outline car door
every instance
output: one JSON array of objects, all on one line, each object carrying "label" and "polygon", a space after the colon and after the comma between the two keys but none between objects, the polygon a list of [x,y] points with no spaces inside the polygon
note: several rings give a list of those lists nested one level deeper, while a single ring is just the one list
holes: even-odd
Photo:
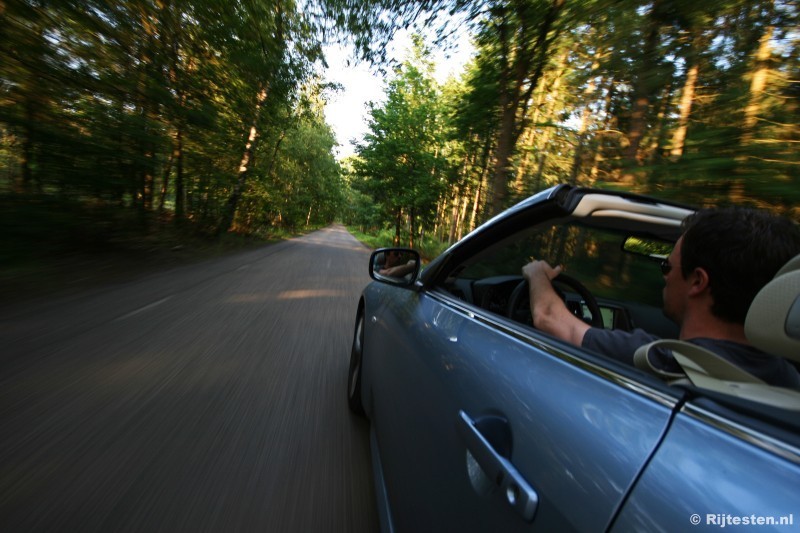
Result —
[{"label": "car door", "polygon": [[667,430],[679,394],[654,380],[640,380],[636,372],[598,361],[581,351],[461,301],[442,289],[420,292],[396,290],[381,307],[367,311],[373,328],[372,343],[367,347],[378,386],[372,392],[372,422],[379,450],[395,531],[601,531],[609,526],[634,482]]},{"label": "car door", "polygon": [[724,528],[765,531],[797,531],[800,520],[797,510],[800,475],[800,444],[796,414],[784,411],[782,420],[769,420],[762,417],[742,414],[721,406],[709,399],[699,398],[687,403],[676,417],[666,437],[639,480],[614,524],[613,531],[677,531],[691,528],[698,531],[719,530]]}]

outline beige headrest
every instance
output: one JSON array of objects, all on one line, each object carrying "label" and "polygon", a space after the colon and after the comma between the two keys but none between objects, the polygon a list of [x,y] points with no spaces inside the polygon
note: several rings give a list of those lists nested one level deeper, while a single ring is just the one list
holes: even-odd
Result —
[{"label": "beige headrest", "polygon": [[757,295],[749,309],[745,323],[745,333],[749,341],[758,348],[768,353],[781,356],[796,361],[800,361],[800,254],[788,262],[776,275]]},{"label": "beige headrest", "polygon": [[800,255],[797,255],[786,263],[780,270],[776,273],[775,278],[795,270],[800,270]]}]

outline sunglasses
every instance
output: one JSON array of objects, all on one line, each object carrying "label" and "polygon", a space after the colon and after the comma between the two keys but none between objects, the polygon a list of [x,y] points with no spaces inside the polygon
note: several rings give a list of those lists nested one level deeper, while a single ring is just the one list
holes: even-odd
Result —
[{"label": "sunglasses", "polygon": [[660,268],[663,276],[667,276],[671,271],[673,267],[672,266],[668,260],[669,259],[663,259],[660,263]]}]

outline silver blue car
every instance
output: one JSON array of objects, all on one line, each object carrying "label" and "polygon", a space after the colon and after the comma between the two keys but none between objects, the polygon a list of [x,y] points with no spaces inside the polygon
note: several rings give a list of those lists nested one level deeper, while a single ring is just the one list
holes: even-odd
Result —
[{"label": "silver blue car", "polygon": [[[800,526],[800,404],[775,405],[686,384],[672,384],[639,369],[565,343],[533,328],[521,267],[535,257],[563,266],[567,275],[553,283],[573,313],[596,326],[617,329],[642,328],[663,338],[675,337],[677,329],[661,312],[662,277],[658,266],[680,234],[680,222],[692,211],[689,207],[635,195],[561,186],[543,191],[488,222],[421,269],[419,254],[407,249],[376,250],[368,266],[374,281],[365,288],[358,304],[348,383],[349,408],[369,419],[373,470],[383,532],[647,531],[701,531],[718,530],[797,531]],[[800,358],[800,349],[782,356]]]}]

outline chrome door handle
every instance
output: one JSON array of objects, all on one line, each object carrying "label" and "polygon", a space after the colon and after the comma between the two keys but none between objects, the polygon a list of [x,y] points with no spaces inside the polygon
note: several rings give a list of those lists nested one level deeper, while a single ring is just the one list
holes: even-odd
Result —
[{"label": "chrome door handle", "polygon": [[499,488],[504,499],[526,521],[532,521],[536,512],[538,504],[538,495],[508,459],[500,455],[479,430],[472,419],[463,411],[459,411],[457,426],[459,433],[466,443],[467,449],[490,480]]}]

